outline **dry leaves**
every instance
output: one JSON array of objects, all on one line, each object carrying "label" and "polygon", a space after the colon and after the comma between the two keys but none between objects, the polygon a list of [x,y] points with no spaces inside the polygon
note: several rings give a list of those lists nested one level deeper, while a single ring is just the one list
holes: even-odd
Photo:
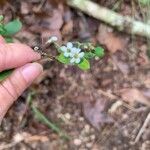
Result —
[{"label": "dry leaves", "polygon": [[85,118],[89,121],[92,126],[99,130],[101,128],[99,127],[106,123],[112,123],[113,121],[113,119],[109,116],[107,115],[105,111],[106,103],[107,99],[106,101],[105,99],[101,97],[101,98],[97,100],[94,102],[84,102],[83,105],[83,111]]},{"label": "dry leaves", "polygon": [[142,91],[138,90],[140,89],[134,88],[127,88],[123,89],[119,91],[121,95],[122,99],[130,103],[131,104],[135,104],[133,103],[138,102],[146,105],[150,107],[150,98],[143,94]]},{"label": "dry leaves", "polygon": [[123,50],[125,47],[127,43],[126,39],[124,39],[121,37],[116,35],[112,32],[108,31],[108,28],[106,26],[102,25],[100,25],[98,33],[97,39],[99,43],[106,46],[109,52],[110,51],[112,53],[114,53],[118,50]]}]

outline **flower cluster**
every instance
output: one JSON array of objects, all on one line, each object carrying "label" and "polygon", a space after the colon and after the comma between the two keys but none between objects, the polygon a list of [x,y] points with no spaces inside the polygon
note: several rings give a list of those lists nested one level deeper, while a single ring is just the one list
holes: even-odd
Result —
[{"label": "flower cluster", "polygon": [[69,42],[65,45],[67,46],[62,46],[60,49],[63,53],[65,57],[70,58],[70,63],[74,63],[78,64],[82,61],[81,60],[84,56],[84,52],[81,52],[81,49],[73,46],[74,45],[70,42]]}]

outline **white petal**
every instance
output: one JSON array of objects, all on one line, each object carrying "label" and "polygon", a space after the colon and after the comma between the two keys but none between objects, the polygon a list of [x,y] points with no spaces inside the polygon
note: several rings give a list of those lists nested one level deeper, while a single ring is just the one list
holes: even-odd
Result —
[{"label": "white petal", "polygon": [[80,62],[80,58],[78,58],[74,61],[78,64]]},{"label": "white petal", "polygon": [[61,48],[60,46],[61,51],[66,52],[67,51],[67,47],[66,46],[62,46]]},{"label": "white petal", "polygon": [[75,55],[76,54],[71,52],[70,55],[70,57],[74,57]]},{"label": "white petal", "polygon": [[70,55],[70,53],[66,52],[64,54],[65,57],[69,57]]},{"label": "white petal", "polygon": [[83,58],[84,54],[84,52],[80,52],[82,53],[79,53],[79,58]]},{"label": "white petal", "polygon": [[70,42],[67,43],[67,48],[70,49],[73,47],[73,44]]},{"label": "white petal", "polygon": [[81,50],[82,49],[77,48],[76,52],[79,53]]},{"label": "white petal", "polygon": [[77,48],[74,47],[71,49],[71,53],[74,54],[77,52]]},{"label": "white petal", "polygon": [[74,58],[73,57],[70,61],[70,63],[74,63],[76,59]]}]

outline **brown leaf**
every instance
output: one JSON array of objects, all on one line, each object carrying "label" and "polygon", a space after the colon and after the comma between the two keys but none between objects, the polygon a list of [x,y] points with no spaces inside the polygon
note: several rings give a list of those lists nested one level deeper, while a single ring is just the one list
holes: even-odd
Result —
[{"label": "brown leaf", "polygon": [[91,124],[94,127],[99,130],[100,129],[100,125],[101,126],[105,123],[112,123],[113,121],[113,119],[109,116],[106,114],[105,109],[106,105],[106,101],[105,99],[101,97],[100,99],[94,102],[84,102],[83,105],[83,112],[85,117]]},{"label": "brown leaf", "polygon": [[31,12],[31,8],[33,7],[30,7],[29,3],[25,2],[22,1],[21,4],[21,8],[20,6],[21,12],[21,14],[25,15],[30,13],[28,12]]},{"label": "brown leaf", "polygon": [[102,44],[106,46],[109,52],[110,51],[112,53],[114,53],[118,50],[122,50],[124,49],[127,42],[126,41],[126,40],[121,37],[116,35],[112,32],[108,32],[108,30],[105,26],[101,25],[99,28],[99,30],[97,38],[100,44]]},{"label": "brown leaf", "polygon": [[[113,55],[112,54],[112,59],[114,63],[124,75],[128,75],[130,71],[129,65],[125,62],[120,59],[121,57],[118,58],[117,56]],[[116,54],[116,53],[115,52],[115,54]]]},{"label": "brown leaf", "polygon": [[62,12],[58,9],[57,9],[53,10],[53,11],[51,19],[50,17],[45,18],[42,25],[46,27],[51,30],[58,30],[62,27],[63,23],[63,21]]},{"label": "brown leaf", "polygon": [[132,88],[127,88],[123,89],[119,91],[121,95],[122,99],[132,104],[135,104],[133,103],[138,102],[144,104],[148,106],[150,106],[150,99],[143,94],[142,91],[138,90],[140,89]]}]

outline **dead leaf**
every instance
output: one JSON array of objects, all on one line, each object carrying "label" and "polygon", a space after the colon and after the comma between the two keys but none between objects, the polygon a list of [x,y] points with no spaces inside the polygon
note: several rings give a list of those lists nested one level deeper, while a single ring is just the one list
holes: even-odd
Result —
[{"label": "dead leaf", "polygon": [[114,55],[113,54],[112,59],[114,63],[124,75],[128,75],[130,71],[129,65],[125,62],[119,59],[118,58],[118,57]]},{"label": "dead leaf", "polygon": [[54,9],[52,15],[51,19],[50,17],[44,18],[43,22],[42,22],[41,26],[48,28],[46,29],[54,30],[58,30],[62,27],[63,23],[63,21],[62,12],[58,9]]},{"label": "dead leaf", "polygon": [[100,44],[105,45],[107,47],[108,51],[111,51],[109,52],[114,53],[118,50],[123,50],[125,47],[127,43],[127,41],[121,37],[116,35],[112,32],[108,32],[108,28],[103,25],[100,25],[97,38]]},{"label": "dead leaf", "polygon": [[150,99],[143,94],[139,89],[133,88],[127,88],[123,89],[119,91],[123,100],[130,103],[131,104],[135,104],[133,103],[138,102],[144,104],[148,106],[150,106]]},{"label": "dead leaf", "polygon": [[31,10],[31,8],[28,2],[23,2],[22,0],[20,8],[21,10],[21,14],[26,15],[27,13],[28,15]]},{"label": "dead leaf", "polygon": [[71,34],[73,31],[73,21],[71,20],[67,22],[63,27],[62,32],[63,36],[65,36]]},{"label": "dead leaf", "polygon": [[94,102],[84,102],[83,105],[83,112],[85,117],[91,124],[94,127],[99,130],[100,129],[100,125],[101,126],[105,123],[112,123],[113,121],[113,119],[109,116],[106,114],[105,109],[106,105],[106,101],[105,99],[101,97],[101,98],[97,100]]}]

